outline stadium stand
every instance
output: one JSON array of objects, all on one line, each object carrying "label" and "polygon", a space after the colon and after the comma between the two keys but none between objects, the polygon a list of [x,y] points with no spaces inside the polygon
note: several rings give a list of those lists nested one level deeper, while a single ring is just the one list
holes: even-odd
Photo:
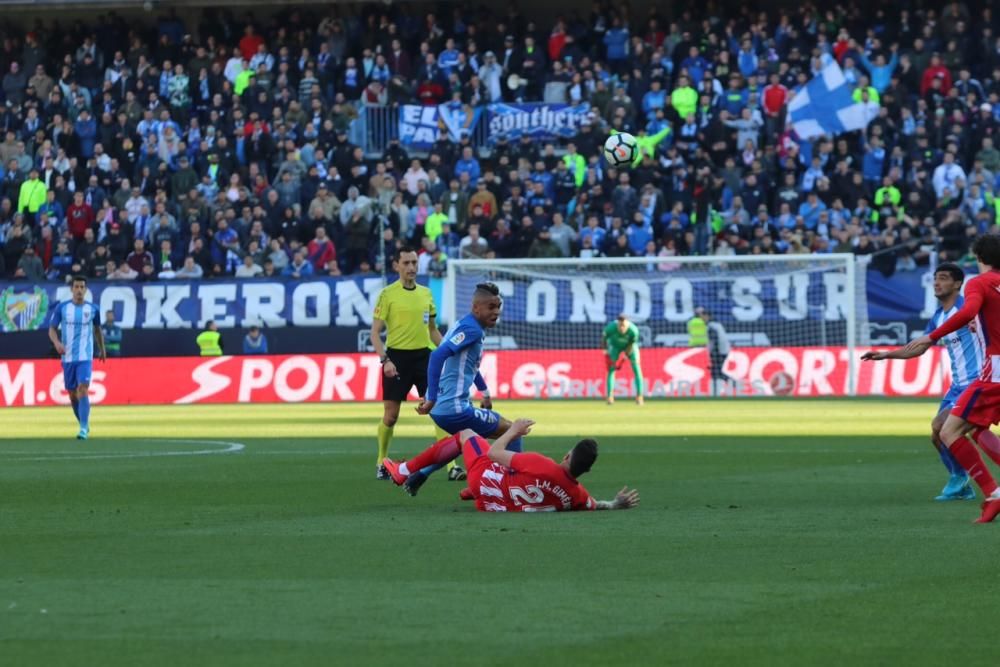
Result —
[{"label": "stadium stand", "polygon": [[[264,19],[209,8],[193,26],[169,11],[144,28],[111,12],[69,27],[39,20],[30,32],[7,32],[0,48],[0,275],[10,279],[62,281],[80,271],[97,280],[153,281],[186,278],[342,275],[379,270],[383,254],[402,242],[414,243],[435,259],[420,265],[429,271],[447,257],[528,257],[851,252],[871,256],[871,267],[887,276],[941,258],[962,259],[975,235],[995,228],[1000,216],[995,194],[1000,188],[1000,38],[990,5],[955,3],[913,12],[889,2],[870,12],[858,2],[820,11],[810,5],[758,15],[747,9],[727,20],[708,14],[710,2],[676,16],[625,14],[623,7],[607,5],[542,24],[514,9],[500,15],[456,5],[449,15],[423,14],[408,6],[361,5],[318,15],[294,8]],[[410,106],[452,105],[466,117],[532,102],[588,107],[573,135],[546,142],[447,128],[428,146],[418,147],[399,135],[400,114]],[[806,142],[785,125],[789,97],[833,59],[871,118],[866,130]],[[637,167],[619,173],[600,161],[600,147],[611,128],[648,138],[670,129]]]}]

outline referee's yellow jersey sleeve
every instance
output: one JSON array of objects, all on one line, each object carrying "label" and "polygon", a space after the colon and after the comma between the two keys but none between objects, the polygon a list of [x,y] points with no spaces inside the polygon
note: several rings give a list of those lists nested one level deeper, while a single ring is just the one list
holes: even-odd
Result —
[{"label": "referee's yellow jersey sleeve", "polygon": [[390,313],[390,304],[389,291],[392,286],[390,285],[382,290],[379,294],[375,307],[373,315],[374,319],[378,319],[384,321],[384,322],[388,320]]},{"label": "referee's yellow jersey sleeve", "polygon": [[387,347],[394,349],[407,350],[425,349],[431,346],[428,325],[436,315],[432,294],[428,288],[420,285],[411,290],[404,289],[400,283],[396,282],[384,289],[378,299],[374,316],[386,322],[387,332]]}]

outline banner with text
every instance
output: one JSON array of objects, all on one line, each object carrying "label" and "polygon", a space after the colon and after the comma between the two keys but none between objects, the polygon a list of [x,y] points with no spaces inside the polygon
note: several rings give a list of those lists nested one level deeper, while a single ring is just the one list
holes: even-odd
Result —
[{"label": "banner with text", "polygon": [[545,278],[534,275],[505,279],[501,273],[467,271],[456,283],[456,304],[470,303],[477,283],[488,280],[498,285],[504,300],[501,322],[553,323],[558,322],[604,324],[622,312],[638,322],[688,322],[698,305],[707,308],[713,317],[727,325],[754,322],[822,320],[832,322],[845,320],[850,305],[846,273],[810,262],[765,274],[759,270],[667,271],[618,271],[606,277],[586,267]]},{"label": "banner with text", "polygon": [[[607,278],[581,272],[571,277],[536,277],[532,280],[503,280],[488,274],[465,274],[457,284],[459,314],[470,301],[475,282],[488,279],[496,281],[505,297],[502,323],[551,324],[603,324],[624,311],[640,322],[686,323],[696,306],[705,306],[725,325],[799,321],[828,322],[843,321],[846,311],[846,275],[817,269],[775,274],[670,275],[662,271],[636,271]],[[122,328],[170,329],[199,327],[212,318],[224,328],[262,324],[268,327],[299,326],[369,326],[374,303],[382,284],[378,276],[287,280],[169,281],[150,283],[91,282],[87,298],[105,311],[113,309]],[[928,319],[936,307],[931,275],[917,272],[898,274],[889,280],[870,270],[867,277],[868,313],[871,321]],[[70,296],[69,286],[57,284],[0,283],[0,332],[37,330],[47,328],[51,307]],[[440,293],[436,295],[439,311],[442,305]]]},{"label": "banner with text", "polygon": [[510,140],[526,136],[542,141],[546,141],[561,138],[571,138],[577,135],[582,124],[589,119],[590,108],[588,104],[577,105],[536,103],[510,104],[499,103],[489,105],[488,142],[495,143],[501,136]]},{"label": "banner with text", "polygon": [[[375,354],[204,357],[115,359],[95,365],[90,395],[95,403],[113,405],[140,404],[267,403],[374,401],[381,399],[381,366]],[[727,396],[842,396],[847,393],[849,352],[843,347],[779,348],[737,348],[729,355],[724,370],[732,380],[716,390]],[[480,369],[495,397],[515,399],[548,398],[601,398],[604,392],[605,360],[601,350],[590,349],[571,351],[502,351],[486,353]],[[950,382],[943,348],[937,347],[918,358],[858,365],[857,395],[940,397]],[[712,395],[705,348],[656,348],[643,350],[643,367],[648,397],[688,397]],[[60,364],[57,360],[0,361],[0,407],[68,405]],[[627,397],[633,390],[628,367],[619,372],[616,394]]]},{"label": "banner with text", "polygon": [[402,105],[399,109],[398,133],[401,143],[408,147],[421,150],[429,149],[439,138],[446,138],[457,143],[463,135],[471,136],[480,117],[481,109],[458,103],[447,103],[435,106]]},{"label": "banner with text", "polygon": [[[208,320],[214,320],[222,328],[258,326],[275,327],[295,326],[318,327],[341,326],[370,326],[373,309],[382,285],[381,276],[324,278],[301,281],[232,280],[228,281],[176,281],[149,283],[90,282],[86,299],[99,306],[102,317],[109,310],[113,310],[119,325],[126,329],[174,329],[202,327]],[[7,332],[36,330],[47,328],[52,307],[61,301],[71,299],[70,286],[51,282],[40,286],[0,283],[0,330]]]}]

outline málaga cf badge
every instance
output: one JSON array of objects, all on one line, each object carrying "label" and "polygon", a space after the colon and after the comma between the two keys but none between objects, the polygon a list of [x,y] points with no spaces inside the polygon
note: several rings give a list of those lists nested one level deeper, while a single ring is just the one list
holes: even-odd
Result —
[{"label": "m\u00e1laga cf badge", "polygon": [[49,299],[46,292],[43,288],[36,286],[32,292],[15,292],[13,287],[8,287],[0,293],[0,328],[5,332],[11,332],[35,330],[43,323],[48,311]]}]

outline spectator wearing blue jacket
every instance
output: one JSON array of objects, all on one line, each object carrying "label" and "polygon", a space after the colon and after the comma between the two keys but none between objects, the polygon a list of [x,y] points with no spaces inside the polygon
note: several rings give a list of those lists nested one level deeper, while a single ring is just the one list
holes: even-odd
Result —
[{"label": "spectator wearing blue jacket", "polygon": [[87,159],[93,157],[97,134],[97,126],[96,121],[91,115],[88,109],[82,109],[74,125],[75,132],[80,142],[80,146],[81,156]]},{"label": "spectator wearing blue jacket", "polygon": [[637,211],[634,215],[630,225],[626,228],[625,232],[630,250],[637,256],[641,256],[645,254],[646,244],[653,239],[653,233],[651,224],[645,221],[643,214]]},{"label": "spectator wearing blue jacket", "polygon": [[533,183],[541,183],[543,186],[543,191],[546,198],[554,200],[555,196],[555,180],[552,173],[546,170],[544,161],[538,160],[534,166],[534,171],[528,176],[528,180]]},{"label": "spectator wearing blue jacket", "polygon": [[282,276],[290,277],[298,279],[314,275],[314,268],[311,262],[308,261],[307,250],[303,248],[297,251],[292,261],[282,270]]},{"label": "spectator wearing blue jacket", "polygon": [[749,99],[749,92],[742,84],[737,76],[733,76],[730,80],[730,84],[723,94],[721,102],[721,107],[733,116],[740,117],[742,110],[747,106]]},{"label": "spectator wearing blue jacket", "polygon": [[681,62],[681,67],[687,70],[689,76],[695,88],[699,87],[709,66],[709,61],[702,57],[697,46],[692,46],[689,51],[689,55]]},{"label": "spectator wearing blue jacket", "polygon": [[454,39],[448,38],[445,44],[445,48],[438,56],[438,66],[446,79],[454,68],[458,66],[459,60],[459,53],[456,49]]},{"label": "spectator wearing blue jacket", "polygon": [[268,346],[267,339],[257,325],[251,326],[243,340],[242,351],[244,355],[268,354]]},{"label": "spectator wearing blue jacket", "polygon": [[658,110],[663,109],[666,104],[667,98],[666,92],[662,87],[662,83],[659,78],[653,78],[650,83],[650,90],[646,92],[642,99],[642,109],[648,122],[652,122],[656,119]]},{"label": "spectator wearing blue jacket", "polygon": [[805,201],[799,205],[798,214],[802,217],[808,229],[815,229],[819,221],[820,213],[827,210],[826,204],[819,199],[816,192],[809,192]]},{"label": "spectator wearing blue jacket", "polygon": [[757,55],[753,50],[751,41],[749,39],[744,41],[741,49],[737,57],[737,61],[738,67],[741,73],[745,78],[749,78],[755,74],[758,70],[759,62]]},{"label": "spectator wearing blue jacket", "polygon": [[467,173],[469,178],[469,183],[476,183],[480,177],[481,173],[481,169],[478,161],[473,154],[473,150],[471,146],[465,146],[462,151],[462,158],[455,162],[454,173],[456,178],[460,177],[462,173]]},{"label": "spectator wearing blue jacket", "polygon": [[46,194],[46,202],[39,207],[37,215],[46,214],[51,221],[58,226],[62,225],[65,220],[65,210],[60,202],[56,198],[56,193],[54,189],[49,189]]},{"label": "spectator wearing blue jacket", "polygon": [[623,26],[621,20],[617,16],[613,19],[612,26],[605,34],[603,39],[606,49],[606,58],[608,62],[609,68],[616,72],[623,72],[627,67],[627,62],[629,47],[629,32],[627,26]]},{"label": "spectator wearing blue jacket", "polygon": [[894,71],[898,64],[897,46],[893,45],[891,58],[887,63],[885,57],[882,53],[876,56],[874,63],[863,54],[861,55],[860,60],[869,73],[872,86],[880,93],[884,92],[891,82],[891,78]]},{"label": "spectator wearing blue jacket", "polygon": [[873,137],[865,146],[862,162],[862,173],[863,179],[868,186],[873,190],[879,186],[882,177],[884,164],[886,156],[886,152],[880,141],[877,137]]},{"label": "spectator wearing blue jacket", "polygon": [[593,248],[599,248],[603,247],[604,241],[607,233],[605,228],[600,225],[600,219],[595,215],[587,217],[586,225],[579,235],[581,246],[585,237],[591,238]]}]

